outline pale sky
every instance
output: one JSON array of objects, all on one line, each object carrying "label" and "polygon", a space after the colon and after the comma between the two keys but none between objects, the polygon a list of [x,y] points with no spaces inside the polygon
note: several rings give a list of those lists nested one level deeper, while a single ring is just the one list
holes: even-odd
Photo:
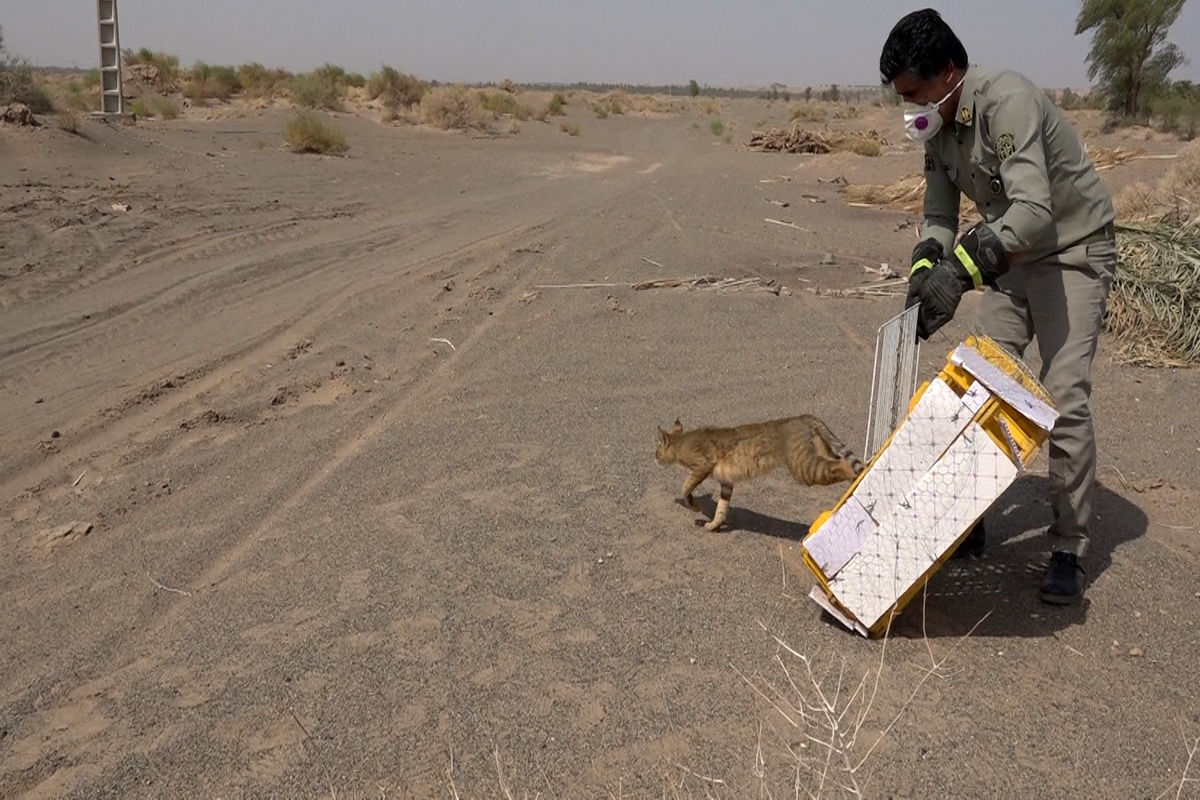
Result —
[{"label": "pale sky", "polygon": [[[889,29],[902,15],[925,4],[911,0],[710,0],[590,0],[583,2],[540,0],[426,0],[118,0],[121,47],[137,49],[144,46],[177,54],[185,67],[199,59],[224,65],[254,61],[299,72],[330,62],[367,75],[384,63],[421,77],[443,81],[590,82],[684,84],[690,79],[716,86],[786,84],[798,87],[831,83],[877,85],[878,54]],[[963,40],[974,64],[1017,69],[1045,88],[1087,87],[1085,58],[1089,39],[1073,36],[1077,0],[957,0],[937,7]],[[96,66],[98,59],[96,4],[90,0],[0,0],[0,19],[6,50],[41,66]],[[1173,77],[1200,81],[1200,2],[1187,3],[1170,35],[1190,59]]]}]

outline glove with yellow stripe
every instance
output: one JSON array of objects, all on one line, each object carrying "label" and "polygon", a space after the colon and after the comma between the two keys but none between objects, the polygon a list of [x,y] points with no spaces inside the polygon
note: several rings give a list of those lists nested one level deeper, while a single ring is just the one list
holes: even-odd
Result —
[{"label": "glove with yellow stripe", "polygon": [[918,313],[918,337],[926,339],[953,318],[963,294],[984,285],[995,286],[996,280],[1009,269],[1008,254],[992,230],[985,223],[980,222],[967,231],[950,255],[942,257],[930,268],[919,262],[912,268],[927,273],[923,275],[910,275],[910,294],[914,293],[921,307]]},{"label": "glove with yellow stripe", "polygon": [[919,291],[934,264],[940,261],[944,254],[944,250],[940,242],[932,237],[918,243],[912,253],[908,290],[905,307],[906,309],[920,302]]}]

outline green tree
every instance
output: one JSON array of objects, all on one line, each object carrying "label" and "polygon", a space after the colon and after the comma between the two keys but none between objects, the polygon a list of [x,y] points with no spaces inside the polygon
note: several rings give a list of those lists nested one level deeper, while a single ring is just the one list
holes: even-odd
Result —
[{"label": "green tree", "polygon": [[691,97],[697,97],[700,91],[700,87],[695,79],[689,81],[689,86],[688,90]]},{"label": "green tree", "polygon": [[1167,86],[1169,73],[1186,61],[1180,49],[1166,40],[1167,33],[1177,18],[1186,0],[1083,0],[1076,24],[1076,35],[1092,32],[1092,42],[1087,59],[1089,66],[1089,79],[1097,82],[1110,110],[1119,111],[1127,117],[1138,117],[1154,94]]}]

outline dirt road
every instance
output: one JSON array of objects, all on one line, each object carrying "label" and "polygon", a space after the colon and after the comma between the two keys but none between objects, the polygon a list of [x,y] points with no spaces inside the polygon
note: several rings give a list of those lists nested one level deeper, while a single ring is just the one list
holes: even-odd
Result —
[{"label": "dirt road", "polygon": [[[913,152],[803,157],[751,152],[713,137],[703,116],[587,118],[578,137],[532,122],[517,135],[467,136],[339,117],[352,147],[345,159],[293,155],[278,145],[283,111],[113,127],[86,120],[87,140],[55,130],[1,130],[0,226],[0,600],[0,795],[37,797],[758,796],[792,794],[797,764],[814,794],[827,725],[792,726],[780,711],[842,685],[833,765],[828,781],[855,782],[870,796],[1173,797],[1200,726],[1200,546],[1195,519],[1200,456],[1196,373],[1125,368],[1099,357],[1095,400],[1103,468],[1086,606],[1056,610],[1037,601],[1049,514],[1038,475],[1025,479],[990,512],[988,557],[943,569],[883,647],[824,621],[810,600],[797,540],[842,489],[799,489],[777,475],[737,489],[728,533],[705,533],[675,500],[683,475],[652,463],[655,426],[743,421],[813,412],[859,448],[865,432],[875,330],[902,298],[838,299],[807,290],[858,286],[880,262],[903,263],[914,241],[904,214],[846,207],[831,179],[890,180],[913,171]],[[639,280],[705,275],[774,279],[786,290],[630,289]],[[970,325],[970,298],[963,318],[922,351],[927,378]],[[748,101],[725,112],[743,139],[763,109]],[[1105,173],[1116,182],[1160,166],[1146,162]]]}]

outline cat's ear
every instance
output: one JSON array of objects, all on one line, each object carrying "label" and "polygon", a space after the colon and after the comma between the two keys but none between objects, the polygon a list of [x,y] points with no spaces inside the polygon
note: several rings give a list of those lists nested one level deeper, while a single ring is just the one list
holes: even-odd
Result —
[{"label": "cat's ear", "polygon": [[668,441],[668,432],[664,430],[660,426],[656,428],[658,433],[658,438],[660,442],[665,443]]},{"label": "cat's ear", "polygon": [[676,434],[683,432],[683,428],[681,422],[679,418],[677,418],[670,432]]}]

